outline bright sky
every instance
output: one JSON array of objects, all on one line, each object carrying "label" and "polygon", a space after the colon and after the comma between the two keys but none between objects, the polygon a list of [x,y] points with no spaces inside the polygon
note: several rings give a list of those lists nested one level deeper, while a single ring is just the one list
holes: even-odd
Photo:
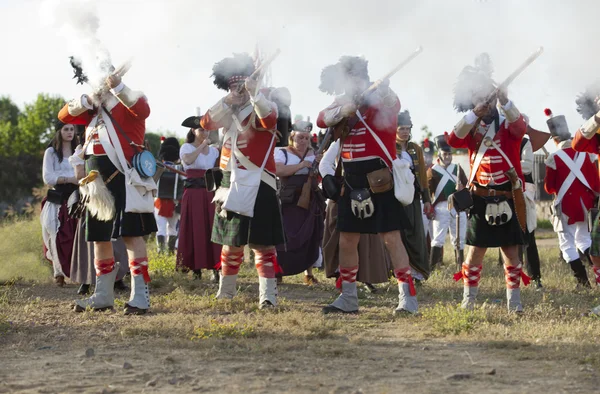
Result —
[{"label": "bright sky", "polygon": [[[258,41],[268,50],[279,47],[283,51],[272,67],[273,86],[287,86],[292,94],[292,114],[309,115],[314,122],[319,111],[333,99],[318,90],[321,68],[336,62],[341,55],[364,55],[369,61],[371,78],[375,81],[421,44],[425,51],[392,79],[392,87],[399,95],[403,108],[411,111],[418,139],[420,126],[427,124],[436,135],[448,130],[462,117],[452,109],[453,87],[460,70],[482,52],[489,52],[495,65],[495,79],[501,81],[541,45],[545,53],[510,86],[509,95],[520,109],[530,116],[532,126],[547,131],[543,109],[549,107],[557,114],[565,114],[573,134],[583,120],[575,111],[575,96],[599,77],[600,52],[597,44],[600,1],[594,0],[360,0],[196,0],[89,0],[95,5],[100,23],[97,36],[110,51],[115,65],[134,55],[134,66],[124,80],[132,88],[145,91],[153,111],[147,123],[148,130],[173,130],[182,136],[187,131],[179,124],[199,107],[204,111],[225,94],[213,85],[210,77],[212,65],[233,52],[252,52]],[[86,88],[74,83],[68,57],[73,52],[56,27],[49,25],[50,15],[40,15],[41,0],[0,0],[0,34],[2,38],[2,58],[0,62],[0,95],[9,95],[19,106],[34,99],[38,92],[59,94],[67,98],[86,92]],[[63,6],[58,17],[67,19],[70,9]],[[66,4],[71,0],[54,0]]]}]

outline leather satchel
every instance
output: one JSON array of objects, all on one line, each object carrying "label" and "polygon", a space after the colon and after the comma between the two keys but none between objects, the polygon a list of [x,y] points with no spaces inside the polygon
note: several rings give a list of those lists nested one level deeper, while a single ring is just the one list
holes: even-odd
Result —
[{"label": "leather satchel", "polygon": [[394,184],[392,174],[389,169],[385,167],[367,174],[367,178],[371,191],[375,194],[384,193],[388,191],[393,189]]},{"label": "leather satchel", "polygon": [[457,212],[461,212],[466,211],[474,206],[473,199],[471,193],[468,189],[465,188],[455,192],[450,195],[448,199],[448,203],[449,209],[454,208]]}]

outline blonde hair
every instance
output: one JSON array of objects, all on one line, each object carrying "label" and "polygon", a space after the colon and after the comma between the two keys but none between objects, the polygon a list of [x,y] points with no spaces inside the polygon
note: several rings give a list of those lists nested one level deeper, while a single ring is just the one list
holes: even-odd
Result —
[{"label": "blonde hair", "polygon": [[293,139],[297,133],[308,133],[309,135],[309,142],[311,137],[310,133],[311,133],[310,131],[296,130],[292,130],[288,138],[288,143],[289,145],[293,145]]}]

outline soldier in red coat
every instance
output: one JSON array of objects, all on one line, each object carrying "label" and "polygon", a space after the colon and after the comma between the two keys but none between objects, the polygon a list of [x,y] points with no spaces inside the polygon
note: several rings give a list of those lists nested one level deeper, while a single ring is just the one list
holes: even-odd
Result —
[{"label": "soldier in red coat", "polygon": [[[88,81],[80,65],[71,59],[80,83],[89,82],[95,92],[90,95],[84,95],[69,102],[60,111],[58,116],[61,122],[86,125],[86,142],[84,146],[85,166],[87,171],[96,170],[101,178],[96,190],[107,189],[108,197],[104,208],[97,206],[91,197],[86,214],[86,241],[94,242],[96,275],[97,279],[94,293],[90,298],[76,301],[75,311],[81,312],[89,308],[96,310],[112,309],[114,304],[114,295],[113,286],[118,270],[115,263],[111,240],[122,237],[127,248],[132,281],[130,299],[125,305],[125,314],[145,314],[150,306],[148,282],[150,282],[146,244],[142,237],[158,230],[151,209],[145,213],[127,212],[125,169],[116,157],[121,150],[126,161],[130,164],[135,153],[132,144],[143,146],[145,133],[145,120],[151,112],[146,97],[140,92],[135,92],[123,83],[120,76],[114,73],[114,68],[109,61],[102,62],[94,74],[103,76],[100,81]],[[108,128],[115,128],[120,144],[116,144],[116,139],[110,139]]]},{"label": "soldier in red coat", "polygon": [[[521,141],[526,131],[526,125],[521,114],[513,102],[508,100],[506,92],[499,90],[492,102],[486,101],[495,91],[495,86],[491,76],[491,62],[487,54],[482,54],[476,60],[475,67],[467,66],[461,73],[455,89],[454,105],[457,110],[466,113],[459,123],[453,129],[448,138],[449,145],[455,148],[468,149],[471,168],[468,186],[471,192],[474,205],[470,208],[466,242],[471,248],[459,274],[454,277],[458,280],[463,278],[464,286],[462,308],[473,309],[477,294],[484,256],[488,248],[501,248],[504,261],[508,311],[522,312],[520,292],[520,284],[523,274],[517,246],[524,244],[525,213],[522,193],[524,182],[520,161],[520,149]],[[496,105],[496,97],[503,114],[502,116]],[[522,213],[518,211],[519,207],[523,209]]]},{"label": "soldier in red coat", "polygon": [[220,161],[220,167],[223,177],[215,195],[216,209],[211,241],[223,245],[220,262],[221,274],[217,299],[232,299],[237,293],[236,284],[237,276],[244,257],[244,246],[248,244],[255,254],[255,263],[259,278],[259,308],[274,308],[277,303],[277,292],[276,275],[279,271],[275,246],[285,242],[277,194],[274,154],[278,116],[278,108],[272,95],[283,91],[257,90],[257,80],[249,78],[255,70],[254,62],[248,54],[236,54],[232,57],[226,58],[213,66],[214,84],[229,93],[208,110],[199,123],[206,130],[224,129],[224,135]]},{"label": "soldier in red coat", "polygon": [[591,237],[587,224],[587,213],[594,206],[596,197],[600,189],[597,170],[590,154],[582,152],[578,152],[572,148],[572,140],[564,115],[554,116],[548,108],[545,113],[549,117],[547,123],[553,139],[557,147],[557,151],[550,154],[546,161],[546,175],[544,181],[545,190],[550,194],[554,194],[553,207],[553,221],[554,229],[558,236],[560,249],[564,260],[569,264],[580,287],[590,287],[586,269],[580,257],[579,251],[588,259],[592,242]]},{"label": "soldier in red coat", "polygon": [[[396,133],[400,103],[399,99],[386,83],[381,84],[358,103],[356,99],[371,85],[366,60],[358,57],[343,56],[337,64],[326,67],[321,76],[321,90],[329,94],[340,94],[331,105],[319,113],[317,124],[320,128],[334,127],[347,120],[347,130],[338,141],[341,148],[339,164],[343,169],[343,186],[338,184],[333,173],[324,174],[323,185],[329,198],[338,202],[337,228],[340,232],[339,247],[340,276],[342,293],[333,303],[323,308],[323,313],[358,313],[358,304],[356,279],[358,270],[358,245],[361,234],[379,234],[389,252],[399,288],[399,304],[394,313],[418,313],[418,304],[407,253],[399,230],[406,228],[408,220],[401,204],[395,197],[391,176],[392,160],[396,160]],[[376,188],[369,180],[369,174],[381,174],[380,180],[387,175],[388,181],[383,189]]]},{"label": "soldier in red coat", "polygon": [[[596,159],[600,153],[600,86],[596,85],[590,87],[582,94],[576,100],[578,112],[582,115],[586,122],[576,133],[573,139],[572,144],[573,149],[580,152],[585,152],[596,155]],[[591,235],[591,240],[590,257],[593,263],[596,282],[600,286],[600,215],[596,214],[596,218],[590,218],[591,221],[590,226],[592,230]],[[600,314],[600,306],[593,309],[593,313]],[[596,208],[600,208],[600,204],[597,198],[595,205]],[[600,177],[600,160],[599,162],[597,177]]]}]

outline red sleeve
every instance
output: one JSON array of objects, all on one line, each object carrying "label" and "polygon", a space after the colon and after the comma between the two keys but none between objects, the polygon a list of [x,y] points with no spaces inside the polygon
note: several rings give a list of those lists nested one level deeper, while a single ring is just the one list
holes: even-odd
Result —
[{"label": "red sleeve", "polygon": [[217,122],[213,121],[210,115],[210,111],[207,111],[204,116],[203,115],[200,121],[200,123],[201,127],[206,130],[216,130],[222,127],[223,127],[221,123],[222,122]]},{"label": "red sleeve", "polygon": [[276,129],[277,125],[277,120],[278,114],[276,104],[271,103],[272,109],[271,113],[266,117],[261,119],[257,114],[255,124],[259,128],[263,128],[267,130],[272,130]]},{"label": "red sleeve", "polygon": [[86,111],[81,114],[77,116],[74,116],[68,113],[68,104],[65,104],[61,110],[59,111],[58,118],[62,123],[69,124],[86,125],[90,123],[92,119],[92,117],[89,111]]},{"label": "red sleeve", "polygon": [[558,191],[556,183],[556,179],[557,171],[550,167],[546,166],[546,174],[544,180],[544,187],[547,193],[550,194],[556,194]]},{"label": "red sleeve", "polygon": [[585,152],[597,154],[600,153],[600,135],[593,136],[595,137],[591,139],[586,139],[583,135],[579,129],[575,135],[572,141],[572,148],[577,151],[581,152]]},{"label": "red sleeve", "polygon": [[462,139],[457,136],[456,135],[452,129],[452,132],[448,135],[448,139],[447,140],[449,145],[454,148],[462,148],[464,149],[469,147],[472,137],[472,133],[468,133],[466,137]]},{"label": "red sleeve", "polygon": [[511,123],[507,123],[507,128],[509,132],[509,135],[514,139],[516,139],[521,140],[526,133],[527,127],[527,126],[522,115],[520,115],[518,119],[514,122]]},{"label": "red sleeve", "polygon": [[324,120],[325,116],[327,112],[331,112],[342,106],[336,101],[333,102],[333,103],[323,110],[319,112],[316,123],[318,128],[324,129],[328,128],[328,127]]},{"label": "red sleeve", "polygon": [[128,109],[128,113],[132,115],[136,118],[143,120],[148,118],[150,114],[150,108],[147,100],[145,96],[141,96],[137,101],[132,107],[125,107]]}]

